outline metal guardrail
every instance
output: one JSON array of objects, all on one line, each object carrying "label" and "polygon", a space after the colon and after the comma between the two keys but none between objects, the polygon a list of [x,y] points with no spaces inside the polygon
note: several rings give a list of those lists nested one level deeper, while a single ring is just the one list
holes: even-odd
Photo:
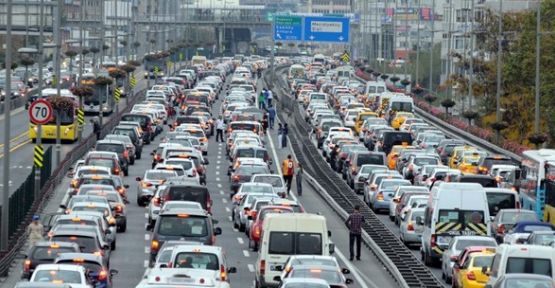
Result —
[{"label": "metal guardrail", "polygon": [[[286,113],[278,113],[283,122],[294,121],[295,125],[291,125],[293,133],[289,134],[291,145],[299,162],[303,164],[307,174],[311,175],[311,182],[318,184],[316,191],[330,203],[335,203],[335,205],[330,204],[340,216],[353,211],[355,205],[359,205],[365,218],[363,229],[368,237],[363,237],[364,243],[384,266],[401,287],[444,287],[441,283],[422,262],[417,259],[412,253],[377,217],[374,213],[326,163],[308,136],[311,128],[305,121],[297,105],[280,104],[287,110],[292,106],[293,110]],[[283,82],[278,92],[284,98],[279,102],[295,102],[289,96],[288,91],[283,91]],[[286,67],[277,67],[281,70]]]},{"label": "metal guardrail", "polygon": [[[454,138],[462,139],[473,145],[491,152],[509,157],[516,161],[521,162],[522,157],[510,151],[504,149],[494,144],[476,136],[470,133],[451,125],[444,121],[438,118],[431,115],[420,108],[416,107],[414,109],[416,115],[422,118],[445,133]],[[357,76],[354,77],[362,83],[366,83],[367,81]]]},{"label": "metal guardrail", "polygon": [[[52,173],[52,175],[44,184],[41,190],[39,199],[35,199],[34,203],[26,214],[25,220],[18,225],[15,235],[10,238],[9,243],[10,250],[6,251],[0,251],[0,276],[6,276],[12,263],[25,243],[27,237],[25,229],[31,221],[32,215],[40,213],[54,193],[56,186],[61,183],[70,167],[79,159],[83,157],[96,143],[96,135],[92,133],[69,152],[67,153],[65,157]],[[124,113],[128,113],[136,102],[144,96],[146,90],[140,90],[130,100],[126,108],[116,114],[106,123],[102,126],[101,134],[104,135],[116,126],[119,122]]]}]

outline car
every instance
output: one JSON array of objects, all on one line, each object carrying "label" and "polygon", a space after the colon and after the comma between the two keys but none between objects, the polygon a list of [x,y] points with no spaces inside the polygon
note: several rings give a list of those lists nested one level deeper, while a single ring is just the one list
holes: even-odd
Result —
[{"label": "car", "polygon": [[283,206],[278,206],[269,204],[261,208],[255,216],[251,215],[248,216],[249,220],[252,220],[253,222],[250,229],[249,238],[249,247],[254,251],[258,250],[260,240],[263,233],[262,228],[264,219],[267,215],[275,213],[294,213],[294,211],[291,207]]},{"label": "car", "polygon": [[525,240],[526,244],[531,245],[535,245],[550,246],[554,247],[555,241],[555,231],[535,231],[530,234],[530,236]]},{"label": "car", "polygon": [[101,256],[96,255],[87,253],[62,253],[54,260],[54,264],[67,264],[81,266],[86,268],[87,273],[86,275],[90,283],[96,287],[101,287],[112,288],[112,277],[118,274],[118,270],[114,269],[109,269],[103,260]]},{"label": "car", "polygon": [[523,243],[533,231],[555,231],[555,227],[552,224],[538,221],[518,221],[507,233],[503,239],[503,243],[512,244],[519,243]]},{"label": "car", "polygon": [[487,250],[482,252],[471,253],[461,264],[455,263],[453,271],[452,287],[460,288],[471,287],[482,287],[488,280],[489,276],[486,274],[492,264],[495,253],[496,252]]},{"label": "car", "polygon": [[193,180],[186,178],[177,178],[171,178],[166,181],[165,188],[161,190],[156,201],[162,205],[166,202],[175,200],[199,202],[203,209],[210,214],[213,202],[208,188],[197,183]]},{"label": "car", "polygon": [[129,151],[130,163],[130,164],[134,164],[136,159],[141,159],[142,150],[142,146],[136,145],[130,137],[126,135],[121,135],[109,134],[104,137],[105,140],[112,140],[119,141],[123,142],[126,146],[127,150]]},{"label": "car", "polygon": [[546,288],[551,288],[553,285],[553,281],[552,277],[543,275],[535,274],[513,273],[509,274],[506,274],[500,277],[494,282],[490,284],[486,284],[485,288],[502,288],[523,287]]},{"label": "car", "polygon": [[[145,279],[142,280],[135,288],[179,288],[183,287],[192,288],[230,288],[230,284],[225,281],[217,281],[219,271],[216,271],[204,269],[182,269],[153,268],[149,272]],[[183,277],[184,273],[186,273],[187,277]]]},{"label": "car", "polygon": [[187,177],[195,179],[198,183],[202,183],[201,182],[200,176],[196,169],[196,165],[194,161],[191,157],[187,157],[180,155],[180,157],[172,157],[168,159],[165,159],[163,163],[165,165],[171,165],[176,166],[178,165],[182,167]]},{"label": "car", "polygon": [[267,164],[260,165],[250,164],[241,164],[230,174],[230,189],[234,195],[236,191],[237,191],[242,183],[249,182],[253,175],[260,174],[272,174]]},{"label": "car", "polygon": [[129,166],[131,161],[130,156],[129,150],[127,148],[125,143],[120,141],[114,140],[99,140],[96,142],[95,149],[96,151],[111,152],[116,153],[119,161],[120,166],[123,171],[124,175],[127,176],[129,172]]},{"label": "car", "polygon": [[267,183],[271,184],[273,188],[275,193],[279,195],[283,198],[286,196],[286,188],[285,183],[282,176],[277,174],[256,174],[252,176],[251,181],[253,183]]},{"label": "car", "polygon": [[457,261],[460,254],[466,247],[474,246],[487,247],[497,247],[497,243],[491,237],[483,236],[456,236],[458,237],[453,237],[447,249],[445,249],[442,255],[441,267],[442,271],[442,277],[448,284],[452,283],[453,271],[453,267],[455,262]]},{"label": "car", "polygon": [[[267,198],[276,197],[280,197],[272,191],[274,190],[267,189],[264,193],[250,192],[245,195],[238,204],[233,207],[232,213],[232,217],[233,227],[237,229],[241,232],[244,232],[246,229],[248,213],[250,209],[251,204],[258,198],[262,198],[263,197]],[[271,188],[270,184],[264,184],[268,186]],[[256,188],[261,188],[260,186]]]},{"label": "car", "polygon": [[71,172],[67,176],[73,179],[70,181],[70,185],[72,188],[76,188],[78,184],[80,178],[84,175],[111,175],[111,171],[108,167],[100,166],[81,165],[75,169],[71,169]]},{"label": "car", "polygon": [[117,191],[98,191],[92,190],[85,193],[88,196],[98,196],[106,198],[111,208],[116,221],[116,225],[119,229],[118,232],[125,232],[127,227],[127,209],[126,202]]},{"label": "car", "polygon": [[98,212],[89,211],[75,212],[65,215],[60,215],[55,218],[54,224],[48,227],[48,231],[52,227],[59,224],[64,225],[64,224],[69,225],[81,225],[88,226],[99,227],[101,232],[103,233],[106,241],[110,246],[111,250],[115,250],[117,243],[117,237],[116,233],[117,229],[116,224],[110,225],[102,213]]},{"label": "car", "polygon": [[73,286],[69,284],[65,284],[61,283],[61,284],[56,283],[42,282],[17,282],[14,288],[72,288]]},{"label": "car", "polygon": [[317,288],[330,288],[330,286],[327,281],[323,280],[324,279],[310,278],[287,278],[289,279],[285,279],[279,284],[278,288],[300,288],[304,287]]},{"label": "car", "polygon": [[538,221],[536,212],[530,210],[520,209],[501,209],[497,214],[493,220],[491,226],[492,234],[498,243],[502,243],[505,236],[507,232],[511,230],[516,223],[520,221]]},{"label": "car", "polygon": [[52,231],[48,234],[51,240],[61,242],[60,241],[77,243],[81,247],[81,252],[94,254],[102,256],[104,260],[109,266],[110,252],[110,246],[101,244],[103,241],[99,238],[97,233],[92,231],[73,230],[69,230],[59,229],[61,230]]},{"label": "car", "polygon": [[364,185],[365,186],[369,176],[372,172],[380,170],[382,171],[386,171],[388,170],[386,166],[383,165],[365,164],[363,165],[362,165],[357,174],[354,178],[353,180],[354,188],[355,193],[359,194],[363,194],[364,189]]},{"label": "car", "polygon": [[77,243],[65,242],[38,241],[33,244],[24,254],[23,266],[21,278],[24,279],[30,279],[36,267],[41,264],[48,264],[54,263],[55,258],[62,253],[80,252],[80,248]]},{"label": "car", "polygon": [[163,245],[165,241],[175,240],[196,241],[208,245],[215,245],[215,236],[220,235],[222,231],[219,227],[214,227],[211,215],[204,210],[194,209],[185,209],[175,208],[162,211],[161,210],[155,225],[152,229],[150,245],[150,252],[149,263],[154,263],[159,249]]},{"label": "car", "polygon": [[[345,277],[341,271],[335,267],[324,266],[318,265],[294,265],[292,269],[286,272],[283,279],[294,278],[313,278],[322,279],[326,281],[331,287],[342,288],[347,288],[347,285],[353,283],[353,280]],[[277,276],[273,279],[276,281],[282,281],[281,276]]]},{"label": "car", "polygon": [[66,264],[42,264],[37,266],[30,279],[30,282],[53,283],[60,283],[69,284],[73,288],[91,288],[93,287],[86,277],[86,271],[85,267],[81,266]]},{"label": "car", "polygon": [[[218,271],[216,280],[229,282],[228,273],[236,273],[236,268],[228,265],[226,254],[222,247],[214,246],[209,246],[198,244],[186,243],[188,244],[178,244],[173,247],[169,263],[165,268],[180,268]],[[163,263],[161,268],[164,268]]]},{"label": "car", "polygon": [[332,256],[310,255],[293,255],[288,258],[283,266],[276,267],[279,271],[283,271],[280,277],[285,278],[286,273],[291,270],[294,266],[303,265],[316,265],[320,266],[333,267],[339,270],[344,274],[349,274],[350,272],[348,269],[340,267],[338,262],[336,258]]},{"label": "car", "polygon": [[[85,165],[96,166],[102,166],[107,167],[111,169],[112,175],[120,175],[120,173],[124,173],[122,166],[123,160],[120,160],[117,153],[105,151],[90,151],[84,158],[85,162],[84,163]],[[123,175],[126,176],[128,175]]]},{"label": "car", "polygon": [[140,206],[145,206],[152,198],[157,188],[162,184],[169,178],[178,176],[176,171],[169,170],[153,169],[149,169],[151,170],[146,170],[143,177],[136,177],[136,181],[138,181],[137,190],[137,204]]},{"label": "car", "polygon": [[399,186],[407,186],[412,185],[410,181],[402,179],[383,179],[379,184],[376,190],[368,200],[369,206],[375,211],[384,210],[388,212],[390,207],[390,203],[394,197],[395,191]]},{"label": "car", "polygon": [[424,213],[425,209],[421,208],[414,208],[409,211],[406,216],[401,222],[399,226],[400,228],[400,240],[407,246],[414,244],[420,245],[423,228],[424,220]]},{"label": "car", "polygon": [[[401,199],[404,194],[407,193],[412,193],[417,192],[426,193],[430,192],[425,187],[421,187],[409,185],[407,186],[398,186],[394,193],[393,197],[389,203],[389,217],[391,221],[395,221],[395,215],[397,210],[397,206],[401,203]],[[402,206],[401,209],[403,208]]]}]

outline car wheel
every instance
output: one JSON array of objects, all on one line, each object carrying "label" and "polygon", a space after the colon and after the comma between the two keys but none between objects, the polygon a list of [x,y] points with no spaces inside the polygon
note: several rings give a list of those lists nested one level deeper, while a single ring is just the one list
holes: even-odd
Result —
[{"label": "car wheel", "polygon": [[120,230],[120,232],[124,233],[125,231],[126,233],[126,228],[127,224],[126,221],[125,221],[122,226]]},{"label": "car wheel", "polygon": [[131,157],[130,160],[130,164],[133,165],[134,165],[135,161],[135,157]]},{"label": "car wheel", "polygon": [[240,225],[239,223],[239,228],[237,229],[241,232],[244,232],[246,227],[245,226],[245,225],[241,223]]},{"label": "car wheel", "polygon": [[116,240],[114,240],[111,244],[111,249],[112,251],[116,250]]},{"label": "car wheel", "polygon": [[391,222],[392,220],[392,223],[395,219],[395,217],[390,215],[389,218]]}]

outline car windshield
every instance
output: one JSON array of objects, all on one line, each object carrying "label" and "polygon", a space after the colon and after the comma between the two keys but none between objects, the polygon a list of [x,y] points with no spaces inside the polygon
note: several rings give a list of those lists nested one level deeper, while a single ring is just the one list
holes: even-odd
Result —
[{"label": "car windshield", "polygon": [[507,261],[506,268],[506,273],[516,273],[537,274],[552,277],[552,269],[551,271],[552,264],[550,258],[531,258],[509,257]]},{"label": "car windshield", "polygon": [[490,214],[490,216],[496,216],[498,212],[502,209],[508,209],[516,207],[516,199],[515,194],[511,193],[488,193],[486,192],[488,203]]},{"label": "car windshield", "polygon": [[503,287],[510,288],[552,288],[553,286],[553,281],[548,279],[537,279],[517,278],[510,278],[505,281],[505,286]]},{"label": "car windshield", "polygon": [[421,166],[422,165],[434,165],[439,164],[439,160],[436,158],[417,158],[415,159],[414,160],[414,164]]},{"label": "car windshield", "polygon": [[550,245],[555,242],[555,234],[539,234],[541,235],[536,235],[534,239],[534,243],[531,244],[544,245]]},{"label": "car windshield", "polygon": [[53,245],[49,246],[41,247],[36,247],[33,252],[30,258],[36,260],[53,260],[62,253],[69,253],[76,252],[74,248],[68,247],[61,247]]},{"label": "car windshield", "polygon": [[282,179],[278,176],[256,176],[254,180],[254,182],[261,183],[265,183],[270,184],[274,187],[282,187],[283,185]]},{"label": "car windshield", "polygon": [[548,226],[540,225],[525,225],[525,228],[524,226],[523,231],[527,232],[540,231],[551,231],[553,230],[552,227]]},{"label": "car windshield", "polygon": [[382,155],[380,154],[360,154],[358,157],[357,162],[357,166],[361,166],[365,164],[369,164],[382,165],[384,164],[384,160]]},{"label": "car windshield", "polygon": [[81,185],[92,184],[101,185],[105,185],[114,186],[115,184],[112,178],[100,178],[96,179],[92,178],[82,178],[82,180]]},{"label": "car windshield", "polygon": [[263,159],[265,156],[265,151],[260,149],[246,148],[248,149],[238,149],[236,156],[242,158],[258,158]]},{"label": "car windshield", "polygon": [[537,217],[535,213],[531,212],[517,211],[512,211],[510,212],[503,212],[501,217],[501,221],[500,222],[507,224],[513,224],[522,221],[536,221]]},{"label": "car windshield", "polygon": [[40,270],[35,273],[33,278],[34,282],[44,282],[59,283],[63,283],[82,284],[81,274],[77,271],[65,270]]},{"label": "car windshield", "polygon": [[99,166],[103,167],[112,168],[114,163],[112,159],[108,159],[92,158],[87,161],[87,165],[94,166]]},{"label": "car windshield", "polygon": [[174,186],[169,188],[168,196],[168,200],[175,201],[190,201],[200,203],[205,210],[208,207],[205,207],[209,193],[205,187],[181,186]]},{"label": "car windshield", "polygon": [[267,168],[268,167],[256,165],[242,165],[237,169],[237,173],[235,174],[244,175],[264,174],[266,174],[269,172]]},{"label": "car windshield", "polygon": [[193,161],[188,161],[170,160],[166,160],[164,163],[168,165],[178,165],[182,167],[183,167],[184,170],[189,170],[193,168]]},{"label": "car windshield", "polygon": [[269,254],[292,255],[322,255],[322,243],[321,234],[313,233],[289,232],[281,232],[278,231],[270,233],[269,247],[268,248]]},{"label": "car windshield", "polygon": [[473,267],[491,267],[492,262],[493,260],[493,256],[495,255],[490,255],[486,256],[478,256],[474,257],[473,262]]},{"label": "car windshield", "polygon": [[87,192],[86,195],[93,195],[102,196],[106,198],[108,202],[120,202],[120,200],[117,193],[108,193],[101,191],[97,191],[93,190]]},{"label": "car windshield", "polygon": [[124,145],[116,144],[102,143],[100,143],[96,145],[96,150],[99,151],[105,151],[119,153],[123,153],[125,149]]},{"label": "car windshield", "polygon": [[59,264],[69,264],[83,266],[86,270],[87,271],[93,271],[97,272],[102,270],[103,268],[99,263],[88,261],[80,261],[82,260],[75,261],[72,259],[67,259],[69,260],[64,260],[56,262]]},{"label": "car windshield", "polygon": [[273,189],[271,186],[263,185],[244,185],[241,187],[241,191],[247,193],[256,193],[269,194],[273,193]]},{"label": "car windshield", "polygon": [[322,279],[326,281],[331,284],[337,284],[342,282],[342,278],[339,274],[339,272],[334,270],[320,269],[316,266],[314,269],[294,269],[291,273],[291,278],[315,278]]},{"label": "car windshield", "polygon": [[164,236],[171,236],[194,237],[200,237],[208,235],[208,231],[207,218],[205,217],[185,215],[165,215],[159,217],[159,221],[160,221],[157,233]]},{"label": "car windshield", "polygon": [[78,178],[82,176],[83,175],[110,175],[110,172],[108,171],[103,170],[99,169],[79,169],[79,171],[77,174],[77,176]]},{"label": "car windshield", "polygon": [[395,189],[399,186],[403,186],[410,185],[410,182],[409,182],[405,180],[399,180],[397,181],[393,180],[391,181],[382,181],[381,185],[381,189],[385,189],[390,190]]},{"label": "car windshield", "polygon": [[175,268],[190,268],[197,269],[216,270],[220,269],[219,263],[217,255],[210,253],[188,252],[182,252],[178,253],[175,259]]},{"label": "car windshield", "polygon": [[97,206],[87,205],[89,206],[76,206],[72,208],[72,211],[87,211],[100,212],[104,214],[102,215],[108,215],[108,209],[103,207]]},{"label": "car windshield", "polygon": [[288,213],[292,213],[294,212],[290,209],[282,208],[273,208],[271,209],[265,209],[261,212],[260,219],[260,220],[264,220],[266,216],[270,214]]}]

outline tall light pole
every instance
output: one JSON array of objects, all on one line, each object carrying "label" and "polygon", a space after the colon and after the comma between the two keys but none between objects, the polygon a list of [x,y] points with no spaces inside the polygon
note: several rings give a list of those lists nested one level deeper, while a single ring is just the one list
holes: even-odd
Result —
[{"label": "tall light pole", "polygon": [[420,14],[421,12],[421,0],[417,0],[418,2],[417,6],[418,11],[417,34],[416,60],[415,77],[414,82],[417,86],[419,84],[420,60],[420,44],[421,46],[420,37],[421,16]]},{"label": "tall light pole", "polygon": [[[43,67],[44,57],[43,53],[44,35],[44,27],[45,23],[44,14],[44,0],[41,0],[40,5],[39,33],[38,54],[38,95],[39,99],[42,98],[43,82]],[[38,199],[40,191],[41,172],[40,169],[36,169],[35,172],[35,192],[34,190],[35,199]],[[37,125],[36,141],[36,145],[39,146],[41,145],[42,131],[42,125]]]},{"label": "tall light pole", "polygon": [[[499,15],[498,30],[499,32],[497,41],[498,46],[497,57],[497,72],[496,79],[497,83],[496,92],[496,122],[500,122],[501,118],[500,99],[502,86],[501,83],[501,72],[502,74],[501,67],[502,69],[501,62],[502,58],[503,30],[503,9],[502,11],[503,4],[503,0],[499,0]],[[500,135],[497,135],[497,139],[498,137]],[[499,134],[499,132],[496,133]]]},{"label": "tall light pole", "polygon": [[[55,64],[56,86],[57,95],[61,95],[61,48],[62,43],[61,38],[61,21],[63,10],[63,0],[58,0],[57,3],[55,16],[54,23],[54,33],[56,46],[55,49]],[[55,109],[56,129],[56,143],[55,147],[56,153],[56,162],[58,166],[61,162],[61,117],[59,109]]]},{"label": "tall light pole", "polygon": [[472,109],[473,101],[473,87],[474,65],[474,61],[475,39],[474,26],[475,20],[475,16],[474,12],[475,8],[475,4],[474,0],[471,0],[471,40],[470,38],[471,44],[470,54],[469,67],[470,72],[469,74],[468,97],[468,101],[469,101],[468,105],[469,109]]},{"label": "tall light pole", "polygon": [[540,77],[540,69],[541,47],[541,2],[538,2],[537,10],[536,15],[537,13],[536,20],[536,43],[535,76],[535,104],[534,127],[534,133],[539,133],[540,113],[540,90],[541,86]]},{"label": "tall light pole", "polygon": [[[79,14],[80,19],[79,24],[79,44],[80,56],[78,82],[79,84],[82,78],[84,66],[84,58],[83,49],[84,27],[83,23],[84,19],[84,1],[81,1],[80,6],[80,16]],[[83,138],[82,136],[83,134],[84,126],[80,125],[78,129],[78,138],[80,142]],[[84,101],[83,96],[79,96],[79,108],[82,112],[83,111],[83,107]]]},{"label": "tall light pole", "polygon": [[4,112],[6,116],[4,120],[4,139],[3,178],[2,212],[1,210],[2,220],[0,234],[0,251],[8,251],[9,231],[9,200],[10,192],[9,181],[10,175],[9,171],[10,155],[10,128],[11,122],[9,117],[10,113],[11,81],[12,51],[12,0],[7,0],[6,9],[7,16],[6,17],[6,37],[5,68],[5,89]]},{"label": "tall light pole", "polygon": [[436,1],[434,0],[432,1],[431,16],[431,34],[430,51],[429,58],[430,56],[429,63],[429,82],[428,89],[430,93],[432,93],[434,89],[433,88],[433,72],[434,44],[435,24],[435,5]]}]

